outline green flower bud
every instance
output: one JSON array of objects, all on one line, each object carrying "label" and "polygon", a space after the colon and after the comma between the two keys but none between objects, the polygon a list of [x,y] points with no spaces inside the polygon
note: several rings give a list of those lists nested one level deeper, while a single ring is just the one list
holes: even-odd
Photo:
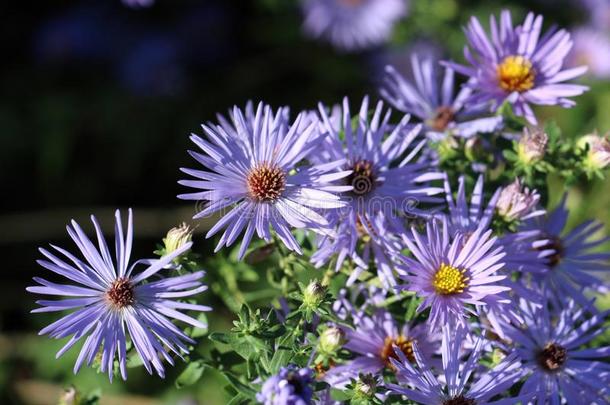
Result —
[{"label": "green flower bud", "polygon": [[544,157],[548,141],[548,135],[540,128],[531,128],[524,128],[523,134],[517,146],[517,153],[519,161],[526,165],[530,165],[539,161]]},{"label": "green flower bud", "polygon": [[175,227],[169,230],[166,236],[163,241],[165,248],[165,254],[172,253],[186,243],[190,242],[192,239],[192,235],[193,231],[186,223],[182,223],[179,227]]},{"label": "green flower bud", "polygon": [[326,288],[320,284],[317,280],[312,280],[306,288],[303,293],[303,302],[307,307],[312,308],[316,308],[320,305],[324,298],[326,294]]},{"label": "green flower bud", "polygon": [[354,388],[355,396],[361,398],[373,398],[375,394],[377,386],[377,381],[372,375],[368,374],[360,377],[356,383]]},{"label": "green flower bud", "polygon": [[324,330],[320,336],[319,343],[319,350],[323,353],[328,354],[332,354],[342,347],[345,342],[345,333],[340,329],[336,327],[330,327]]},{"label": "green flower bud", "polygon": [[58,405],[79,405],[81,401],[80,400],[80,396],[77,390],[72,386],[67,388],[62,392],[62,393],[59,398]]},{"label": "green flower bud", "polygon": [[577,146],[583,149],[588,146],[588,152],[584,162],[585,167],[591,170],[600,170],[606,168],[610,163],[610,132],[604,136],[600,136],[596,133],[587,135],[579,139]]}]

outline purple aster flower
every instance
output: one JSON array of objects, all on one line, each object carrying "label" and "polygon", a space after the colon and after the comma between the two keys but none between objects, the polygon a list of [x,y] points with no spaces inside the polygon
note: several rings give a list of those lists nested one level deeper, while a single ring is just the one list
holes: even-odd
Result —
[{"label": "purple aster flower", "polygon": [[578,28],[574,33],[574,46],[568,57],[568,62],[569,66],[585,65],[589,67],[588,73],[594,77],[600,79],[606,79],[610,78],[610,34],[605,31],[587,27]]},{"label": "purple aster flower", "polygon": [[596,273],[606,272],[610,271],[610,252],[592,253],[591,249],[606,243],[610,238],[593,238],[595,234],[603,228],[603,224],[592,220],[584,222],[568,233],[563,232],[568,216],[568,210],[566,205],[567,195],[565,195],[557,208],[547,216],[536,218],[525,223],[523,227],[523,231],[539,232],[538,240],[528,247],[538,254],[533,264],[542,269],[534,275],[534,279],[544,294],[551,299],[563,298],[567,296],[575,299],[582,305],[587,301],[580,290],[584,288],[595,290],[602,292],[607,291],[603,281]]},{"label": "purple aster flower", "polygon": [[[90,216],[96,231],[98,247],[91,241],[74,220],[66,230],[79,249],[85,261],[59,247],[51,245],[63,258],[45,249],[39,250],[48,260],[37,261],[41,266],[70,280],[73,284],[58,284],[39,277],[33,278],[40,286],[27,287],[27,291],[39,294],[72,297],[64,300],[40,300],[36,302],[42,307],[31,312],[75,311],[41,330],[39,334],[47,334],[57,339],[73,336],[57,354],[58,358],[80,340],[86,337],[73,371],[78,371],[84,362],[89,366],[95,357],[101,352],[101,371],[107,372],[111,381],[113,377],[115,357],[118,359],[121,376],[126,379],[126,347],[128,336],[148,372],[152,374],[153,368],[159,376],[164,377],[163,359],[173,365],[172,353],[180,357],[188,352],[187,344],[196,343],[169,320],[176,319],[196,327],[206,327],[202,323],[178,310],[210,311],[210,307],[176,301],[175,299],[194,295],[207,289],[198,280],[204,275],[203,271],[167,278],[152,278],[162,269],[190,248],[192,243],[188,242],[157,260],[139,260],[130,265],[130,259],[133,237],[132,214],[130,209],[126,235],[124,232],[119,211],[116,212],[115,239],[115,260],[111,255],[97,220]],[[138,263],[148,266],[142,271],[137,273],[133,270]]]},{"label": "purple aster flower", "polygon": [[537,405],[563,403],[562,398],[569,404],[598,404],[607,403],[610,393],[610,347],[585,348],[587,344],[605,331],[604,324],[608,312],[597,314],[590,316],[585,309],[577,308],[573,300],[568,299],[564,301],[565,308],[555,314],[550,313],[546,305],[536,308],[524,306],[526,323],[524,327],[509,328],[507,332],[514,345],[513,351],[522,359],[524,368],[529,375],[520,392],[535,392]]},{"label": "purple aster flower", "polygon": [[435,140],[442,137],[447,133],[462,137],[470,137],[482,132],[493,132],[502,124],[502,118],[498,116],[479,118],[486,109],[485,105],[476,106],[471,103],[465,103],[471,93],[471,89],[463,86],[458,94],[454,95],[454,70],[445,66],[442,82],[437,73],[437,62],[430,59],[420,61],[417,55],[412,55],[413,82],[408,81],[391,66],[386,66],[386,75],[380,91],[381,95],[398,110],[415,116],[424,122],[428,136]]},{"label": "purple aster flower", "polygon": [[[377,261],[380,276],[386,287],[394,285],[395,281],[386,259],[384,249],[393,243],[390,232],[395,231],[399,215],[417,215],[423,212],[413,206],[419,203],[431,203],[440,201],[432,196],[441,192],[442,188],[428,186],[429,181],[442,179],[444,175],[431,169],[427,161],[414,161],[418,153],[425,144],[425,139],[416,141],[421,126],[409,129],[408,124],[409,116],[403,116],[398,125],[390,125],[391,110],[383,111],[383,102],[378,102],[369,121],[369,98],[364,97],[355,125],[351,116],[348,100],[344,99],[342,109],[334,109],[330,116],[324,107],[320,104],[321,130],[330,134],[326,139],[325,149],[316,157],[324,164],[342,159],[346,159],[342,169],[351,173],[342,181],[352,189],[346,196],[349,203],[346,207],[328,212],[329,221],[335,228],[339,239],[323,238],[319,241],[319,253],[314,254],[314,262],[319,266],[332,257],[333,250],[338,256],[336,268],[340,268],[345,258],[351,257],[360,267],[368,265],[368,256]],[[362,238],[372,241],[361,255],[356,253],[358,243]]]},{"label": "purple aster flower", "polygon": [[193,218],[202,218],[220,211],[229,210],[209,231],[205,237],[210,237],[222,229],[226,228],[215,250],[231,245],[245,229],[243,240],[238,255],[239,259],[243,257],[254,233],[267,241],[271,240],[270,225],[280,239],[290,250],[302,253],[299,244],[291,233],[291,228],[306,228],[325,233],[328,222],[317,210],[336,208],[345,205],[334,192],[351,190],[350,186],[333,186],[329,182],[345,177],[349,172],[335,170],[346,162],[339,160],[313,166],[305,164],[309,155],[319,149],[322,138],[316,130],[317,121],[308,121],[307,113],[300,114],[291,126],[287,119],[287,110],[281,108],[274,114],[270,107],[260,103],[255,113],[245,115],[235,106],[230,118],[233,124],[221,120],[221,125],[203,125],[207,140],[193,134],[190,139],[205,153],[189,152],[206,170],[180,169],[185,173],[194,177],[198,180],[183,180],[178,183],[203,191],[179,195],[181,199],[204,201],[204,208]]},{"label": "purple aster flower", "polygon": [[[459,184],[455,202],[448,180],[444,180],[449,213],[446,217],[450,233],[455,236],[459,234],[470,235],[475,232],[477,228],[489,228],[491,224],[502,189],[498,189],[492,196],[486,206],[484,205],[483,176],[479,176],[473,188],[469,206],[465,191],[465,180],[463,176],[458,179]],[[531,245],[539,232],[531,232],[508,233],[498,238],[498,244],[502,245],[506,254],[503,259],[506,267],[500,271],[509,276],[514,271],[526,271],[525,266],[532,266],[534,271],[538,269],[534,264],[539,253],[532,250]],[[520,318],[513,308],[508,309],[504,303],[509,299],[508,292],[504,292],[491,297],[485,308],[487,319],[494,325],[494,329],[502,336],[502,330],[498,319],[520,321]],[[539,294],[530,291],[521,283],[515,283],[508,277],[500,282],[512,290],[511,292],[534,301],[539,301]],[[545,214],[542,209],[531,213],[532,216]]]},{"label": "purple aster flower", "polygon": [[468,102],[475,103],[492,102],[493,110],[506,101],[511,103],[516,114],[524,117],[535,125],[537,121],[529,104],[546,105],[559,105],[566,108],[574,106],[575,102],[567,98],[579,95],[588,89],[586,86],[562,83],[584,74],[588,68],[584,66],[562,70],[565,59],[572,47],[572,40],[568,31],[552,29],[541,35],[543,17],[529,13],[523,24],[513,27],[510,12],[506,10],[501,13],[499,27],[494,16],[490,17],[491,39],[486,34],[478,19],[472,17],[466,29],[466,33],[470,47],[465,47],[464,54],[469,66],[452,63],[447,64],[457,72],[470,77],[467,86],[474,90]]},{"label": "purple aster flower", "polygon": [[[453,334],[450,327],[446,326],[443,329],[442,352],[443,374],[436,377],[430,365],[420,353],[419,345],[415,344],[414,349],[415,364],[397,349],[396,354],[398,359],[393,358],[392,362],[396,370],[397,378],[401,385],[389,384],[388,387],[392,393],[402,395],[421,404],[438,405],[484,405],[488,404],[503,405],[511,405],[531,398],[531,395],[524,395],[518,398],[508,398],[491,401],[491,399],[504,393],[522,378],[523,374],[520,362],[515,354],[511,354],[489,371],[481,372],[479,361],[483,345],[483,339],[478,339],[467,361],[462,361],[462,346],[466,338],[465,330],[459,327]],[[474,374],[478,377],[471,378]]]},{"label": "purple aster flower", "polygon": [[430,360],[434,354],[438,352],[440,339],[440,334],[429,330],[426,324],[412,325],[406,324],[399,328],[389,311],[379,310],[372,316],[354,316],[355,329],[344,328],[346,342],[343,347],[356,355],[354,359],[345,364],[331,368],[325,375],[325,380],[334,386],[341,386],[358,377],[358,374],[369,374],[378,375],[386,368],[393,370],[391,359],[398,359],[395,348],[401,351],[406,358],[414,362],[413,345],[417,342],[422,357]]},{"label": "purple aster flower", "polygon": [[257,400],[265,405],[309,405],[312,400],[313,390],[311,386],[313,382],[313,373],[311,369],[307,368],[299,368],[293,365],[281,368],[278,374],[272,376],[266,380],[262,387],[261,392],[256,395]]},{"label": "purple aster flower", "polygon": [[391,34],[395,23],[407,13],[407,0],[301,0],[302,8],[305,15],[304,29],[307,34],[316,37],[323,37],[340,50],[351,51],[369,48],[386,42]]},{"label": "purple aster flower", "polygon": [[436,221],[429,222],[426,226],[426,235],[420,235],[412,228],[412,240],[406,236],[404,240],[414,258],[403,257],[405,275],[400,276],[407,284],[401,288],[413,291],[425,300],[419,305],[418,312],[430,307],[429,325],[433,330],[444,324],[458,325],[465,324],[464,318],[467,313],[478,314],[466,304],[480,306],[484,312],[486,307],[502,303],[497,301],[497,295],[511,289],[500,282],[508,277],[498,272],[505,266],[501,259],[505,256],[502,246],[496,244],[496,237],[491,237],[492,231],[481,227],[469,234],[457,233],[453,236],[449,231],[447,219],[443,219],[442,224]]}]

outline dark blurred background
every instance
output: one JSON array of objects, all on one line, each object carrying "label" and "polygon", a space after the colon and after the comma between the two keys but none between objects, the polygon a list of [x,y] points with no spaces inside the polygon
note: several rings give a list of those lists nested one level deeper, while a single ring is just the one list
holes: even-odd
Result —
[{"label": "dark blurred background", "polygon": [[[37,247],[50,242],[71,248],[64,226],[73,217],[89,231],[88,214],[95,213],[110,233],[114,208],[135,208],[136,239],[134,256],[148,257],[169,228],[191,217],[196,207],[175,198],[181,191],[179,167],[193,165],[187,153],[189,132],[200,132],[199,125],[234,105],[243,106],[248,100],[268,102],[274,106],[289,105],[293,112],[316,107],[317,102],[336,103],[346,94],[356,100],[366,94],[377,95],[376,88],[384,65],[390,62],[406,73],[411,51],[460,60],[464,39],[461,28],[472,14],[484,18],[508,5],[519,21],[529,8],[544,14],[547,27],[552,22],[575,29],[586,27],[608,37],[608,26],[599,28],[587,0],[543,1],[411,0],[409,14],[397,27],[389,45],[353,54],[340,53],[324,42],[305,38],[301,30],[302,19],[296,0],[202,0],[156,1],[151,7],[128,7],[119,0],[38,2],[6,2],[3,7],[0,35],[2,49],[0,115],[0,244],[3,272],[0,292],[0,404],[55,404],[60,389],[72,383],[85,391],[102,386],[107,404],[190,403],[225,404],[220,380],[211,372],[196,386],[184,391],[174,388],[171,371],[165,382],[133,370],[127,383],[117,381],[110,385],[106,377],[88,369],[74,376],[71,371],[77,350],[54,361],[54,353],[62,344],[36,335],[36,331],[53,317],[28,314],[35,300],[23,290],[33,275],[44,272],[36,266]],[[578,107],[569,111],[552,108],[539,110],[540,117],[557,119],[566,136],[577,136],[597,128],[602,132],[610,130],[610,73],[601,71],[584,79],[594,90],[577,99]],[[571,224],[593,216],[610,225],[608,182],[598,181],[573,187],[570,203],[574,210]],[[218,309],[212,317],[212,326],[225,327],[230,323],[229,312]],[[196,249],[205,256],[212,248],[197,235]],[[596,55],[583,54],[576,59],[587,62]],[[610,54],[610,49],[599,49],[600,54]],[[559,184],[553,202],[560,198]]]}]

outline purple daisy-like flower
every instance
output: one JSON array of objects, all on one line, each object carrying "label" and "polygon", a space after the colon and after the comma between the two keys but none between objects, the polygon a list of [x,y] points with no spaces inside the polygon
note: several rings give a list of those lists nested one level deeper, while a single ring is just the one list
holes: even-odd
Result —
[{"label": "purple daisy-like flower", "polygon": [[[388,387],[392,393],[402,395],[421,404],[434,405],[484,405],[488,404],[501,405],[512,405],[521,401],[530,399],[532,395],[523,395],[517,398],[508,398],[496,400],[491,399],[504,393],[522,378],[523,374],[520,362],[515,354],[510,355],[492,369],[481,374],[479,359],[482,351],[483,339],[478,339],[466,362],[462,361],[462,347],[466,337],[465,330],[459,327],[453,334],[451,327],[445,326],[443,330],[442,347],[442,365],[443,373],[440,377],[435,375],[430,365],[420,353],[419,345],[415,344],[414,349],[415,364],[400,351],[396,350],[396,357],[391,360],[396,370],[397,378],[401,385],[389,384]],[[477,378],[470,378],[475,374]]]},{"label": "purple daisy-like flower", "polygon": [[535,392],[537,405],[563,403],[561,397],[569,404],[598,404],[607,403],[610,393],[610,365],[607,361],[610,357],[610,347],[585,348],[587,344],[605,331],[604,324],[609,312],[588,315],[586,309],[578,308],[572,299],[563,302],[565,307],[556,313],[551,313],[546,305],[535,307],[523,305],[526,321],[524,327],[509,328],[507,333],[513,344],[513,352],[522,359],[524,369],[528,376],[520,392]]},{"label": "purple daisy-like flower", "polygon": [[231,115],[231,124],[221,119],[221,125],[203,125],[207,140],[193,134],[190,139],[205,153],[189,152],[206,170],[182,168],[183,172],[198,180],[182,180],[178,183],[203,191],[179,195],[181,199],[204,201],[204,208],[193,218],[202,218],[220,211],[229,210],[209,231],[205,237],[209,237],[226,227],[215,251],[232,244],[243,231],[244,235],[238,255],[239,259],[243,257],[255,231],[260,238],[271,241],[271,226],[281,241],[291,250],[301,253],[300,246],[291,232],[291,228],[305,228],[320,232],[327,232],[328,222],[318,211],[337,208],[345,205],[335,193],[351,190],[350,186],[334,185],[330,182],[346,177],[350,172],[335,170],[345,163],[342,159],[312,166],[307,164],[307,158],[320,147],[322,138],[316,129],[317,121],[309,121],[308,113],[301,113],[291,126],[287,120],[287,110],[281,108],[274,114],[270,107],[260,103],[255,111],[245,115],[235,106]]},{"label": "purple daisy-like flower", "polygon": [[412,239],[408,237],[403,238],[413,257],[401,257],[404,264],[401,278],[408,283],[401,288],[413,291],[419,296],[424,298],[417,311],[430,307],[429,325],[433,330],[444,324],[459,325],[464,324],[464,317],[467,312],[477,313],[466,304],[478,306],[484,311],[487,305],[494,306],[501,303],[497,300],[498,294],[511,290],[501,282],[508,277],[498,272],[505,266],[503,260],[504,254],[502,246],[496,244],[496,237],[491,237],[493,231],[480,227],[470,234],[457,233],[453,235],[449,231],[447,219],[443,219],[440,225],[437,221],[426,224],[426,235],[421,235],[413,228],[411,233]]},{"label": "purple daisy-like flower", "polygon": [[422,357],[430,360],[434,354],[438,352],[441,335],[431,330],[424,324],[415,325],[405,324],[400,328],[389,312],[383,310],[379,310],[371,316],[365,315],[354,315],[355,329],[344,328],[346,342],[343,347],[356,355],[354,359],[345,364],[331,368],[325,375],[325,380],[334,386],[339,386],[347,383],[352,379],[358,378],[358,374],[369,374],[378,375],[386,368],[393,370],[392,359],[398,359],[394,349],[397,348],[410,361],[414,362],[413,345],[417,342]]},{"label": "purple daisy-like flower", "polygon": [[307,34],[316,37],[323,37],[340,50],[351,51],[364,49],[379,45],[387,41],[391,34],[395,23],[407,13],[407,0],[301,0],[302,9],[305,15],[304,29]]},{"label": "purple daisy-like flower", "polygon": [[505,9],[501,15],[499,26],[494,16],[490,17],[491,40],[476,17],[472,17],[466,29],[466,33],[469,44],[464,50],[464,55],[470,66],[453,63],[446,63],[457,72],[469,77],[467,85],[474,91],[468,102],[477,104],[491,102],[493,110],[506,101],[511,103],[516,114],[524,117],[534,125],[538,122],[529,104],[544,105],[559,105],[566,108],[574,106],[575,102],[569,99],[586,91],[588,87],[580,85],[562,83],[582,75],[588,70],[585,66],[563,69],[564,62],[572,47],[571,35],[565,30],[552,28],[542,35],[542,16],[529,13],[522,25],[513,27],[510,12]]},{"label": "purple daisy-like flower", "polygon": [[440,84],[436,67],[438,63],[430,59],[421,60],[414,54],[411,61],[414,81],[408,81],[391,66],[386,66],[386,73],[383,84],[380,90],[381,95],[398,110],[415,116],[424,122],[427,135],[434,140],[441,138],[447,133],[461,137],[470,137],[479,133],[492,132],[500,127],[502,123],[502,117],[480,117],[487,107],[483,105],[476,106],[471,103],[465,103],[472,91],[469,87],[462,87],[458,94],[454,96],[454,70],[448,67],[444,67],[444,75]]},{"label": "purple daisy-like flower", "polygon": [[260,392],[256,396],[257,400],[265,405],[307,405],[311,404],[313,393],[311,385],[314,382],[312,369],[306,368],[299,368],[293,365],[281,368],[278,374],[272,376],[265,381]]},{"label": "purple daisy-like flower", "polygon": [[425,139],[416,142],[420,127],[408,128],[409,116],[404,116],[397,125],[390,125],[391,110],[383,111],[383,102],[378,102],[370,119],[368,118],[369,100],[365,96],[357,117],[352,118],[347,97],[341,109],[334,109],[330,117],[324,106],[320,105],[321,131],[328,133],[324,150],[318,157],[324,165],[342,158],[346,161],[340,169],[351,172],[342,182],[352,190],[345,194],[348,205],[340,209],[328,211],[327,215],[339,238],[323,237],[319,242],[319,252],[313,257],[318,267],[331,257],[332,249],[338,256],[336,268],[340,268],[345,258],[350,257],[359,265],[368,265],[356,251],[360,240],[368,238],[373,242],[370,246],[378,265],[384,285],[388,288],[396,284],[392,272],[387,268],[383,253],[384,247],[391,244],[391,232],[396,232],[397,217],[405,214],[418,215],[423,212],[414,206],[418,203],[434,203],[440,201],[432,195],[442,192],[442,188],[429,186],[428,181],[442,179],[444,174],[433,171],[428,161],[414,161],[418,153],[425,144]]},{"label": "purple daisy-like flower", "polygon": [[557,208],[546,217],[539,217],[527,222],[523,227],[523,231],[538,232],[538,239],[527,246],[537,257],[533,264],[542,270],[534,273],[534,280],[542,292],[551,299],[568,296],[576,299],[579,303],[584,305],[587,300],[582,293],[582,289],[590,289],[602,292],[607,291],[604,281],[594,273],[610,272],[610,253],[604,252],[594,253],[590,250],[607,242],[610,238],[593,238],[595,234],[603,228],[603,224],[592,220],[584,222],[568,233],[564,232],[569,212],[567,208],[567,195],[565,195]]},{"label": "purple daisy-like flower", "polygon": [[[148,372],[152,374],[153,368],[159,376],[164,377],[163,359],[173,365],[172,353],[180,357],[188,352],[187,344],[196,343],[169,320],[176,319],[193,326],[203,328],[204,324],[178,310],[210,311],[210,307],[178,301],[174,299],[192,296],[208,289],[198,281],[205,274],[201,271],[181,276],[152,279],[156,274],[191,247],[191,242],[185,243],[171,253],[156,260],[140,260],[129,265],[133,237],[132,214],[130,209],[126,235],[124,233],[119,211],[116,212],[115,238],[116,258],[112,257],[97,220],[91,216],[96,232],[98,247],[91,241],[74,220],[66,230],[79,249],[85,261],[59,247],[51,245],[63,258],[45,249],[39,250],[48,260],[37,261],[41,266],[70,280],[74,284],[58,284],[39,277],[33,279],[40,285],[26,288],[28,292],[47,295],[73,297],[61,300],[40,300],[36,302],[42,307],[31,312],[74,311],[41,330],[39,334],[47,334],[56,339],[72,336],[57,354],[58,358],[81,339],[86,338],[74,367],[76,373],[85,362],[89,366],[96,357],[101,352],[101,371],[107,372],[111,381],[113,377],[115,357],[118,359],[121,376],[126,380],[126,345],[129,337]],[[147,268],[138,273],[133,270],[137,264],[146,264]]]}]

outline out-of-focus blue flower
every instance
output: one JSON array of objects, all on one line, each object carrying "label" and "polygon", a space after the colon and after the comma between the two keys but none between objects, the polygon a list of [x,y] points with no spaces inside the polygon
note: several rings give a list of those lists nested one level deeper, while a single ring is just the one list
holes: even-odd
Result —
[{"label": "out-of-focus blue flower", "polygon": [[610,3],[606,0],[577,0],[581,5],[585,4],[584,5],[587,10],[590,17],[590,20],[593,26],[599,29],[603,29],[607,30],[610,26]]},{"label": "out-of-focus blue flower", "polygon": [[574,40],[574,46],[568,56],[567,65],[572,66],[585,65],[589,67],[588,74],[599,79],[606,79],[610,78],[610,25],[605,31],[587,27],[582,27],[575,30],[573,34]]},{"label": "out-of-focus blue flower", "polygon": [[137,8],[144,8],[152,6],[154,4],[155,0],[121,0],[124,5],[128,7],[136,9]]},{"label": "out-of-focus blue flower", "polygon": [[[383,102],[378,102],[369,120],[369,99],[364,97],[358,116],[352,117],[347,98],[343,102],[342,109],[334,109],[330,115],[324,106],[320,104],[321,131],[328,134],[324,149],[315,157],[325,164],[341,159],[346,159],[342,169],[351,173],[342,181],[353,189],[345,195],[349,203],[346,207],[328,212],[329,223],[337,229],[338,239],[323,238],[319,243],[320,248],[313,258],[318,267],[332,257],[333,250],[338,256],[336,268],[340,268],[345,258],[352,258],[361,267],[367,266],[363,259],[371,257],[378,260],[381,280],[388,289],[396,283],[384,257],[386,248],[392,243],[390,233],[398,218],[406,214],[412,215],[421,214],[421,210],[415,206],[420,203],[439,202],[434,196],[443,190],[439,187],[431,187],[427,182],[443,178],[443,174],[433,170],[427,161],[416,161],[417,154],[425,144],[425,139],[416,141],[420,127],[412,128],[408,126],[409,117],[405,115],[397,125],[390,125],[391,110],[383,111]],[[369,238],[371,243],[365,243],[365,251],[362,255],[356,252],[359,241]]]},{"label": "out-of-focus blue flower", "polygon": [[279,373],[267,379],[263,385],[260,393],[256,395],[257,400],[265,405],[307,405],[311,404],[313,393],[311,385],[314,382],[312,369],[306,368],[297,368],[294,364],[280,369]]},{"label": "out-of-focus blue flower", "polygon": [[301,113],[292,125],[288,121],[288,111],[282,107],[275,113],[261,102],[255,112],[251,109],[246,109],[246,115],[238,108],[234,106],[230,123],[223,119],[221,125],[207,124],[202,126],[208,139],[192,134],[191,139],[204,153],[190,151],[191,156],[207,170],[181,168],[183,172],[196,178],[196,180],[181,180],[180,184],[203,191],[179,195],[181,199],[203,201],[203,209],[193,217],[202,218],[217,212],[228,211],[209,231],[205,237],[209,237],[226,227],[215,251],[233,243],[241,233],[245,231],[238,257],[243,257],[255,231],[260,238],[271,241],[270,226],[274,229],[278,237],[289,249],[301,253],[301,248],[291,232],[291,228],[305,228],[324,233],[328,231],[328,221],[317,211],[338,208],[345,205],[334,192],[350,191],[352,186],[336,185],[331,183],[347,176],[351,172],[335,170],[345,164],[345,158],[318,165],[302,165],[310,155],[320,150],[322,138],[316,128],[318,122],[309,120],[307,113]]},{"label": "out-of-focus blue flower", "polygon": [[331,368],[325,375],[325,379],[333,386],[343,386],[352,379],[357,379],[359,374],[372,374],[380,377],[384,368],[393,369],[392,359],[398,359],[395,350],[396,346],[410,361],[415,362],[413,346],[416,343],[420,349],[420,355],[429,360],[440,348],[440,334],[434,331],[430,331],[426,324],[421,324],[414,326],[406,324],[400,328],[389,312],[383,310],[379,310],[372,316],[354,314],[355,329],[344,328],[346,341],[343,347],[354,353],[356,357],[345,364]]},{"label": "out-of-focus blue flower", "polygon": [[302,9],[305,15],[304,29],[307,34],[316,37],[323,37],[340,50],[351,51],[369,48],[386,42],[390,36],[395,23],[407,13],[407,0],[301,0]]},{"label": "out-of-focus blue flower", "polygon": [[412,55],[412,61],[413,81],[408,81],[392,66],[386,66],[386,75],[380,91],[382,96],[398,110],[416,116],[424,123],[428,136],[435,140],[442,138],[446,132],[461,137],[470,137],[479,133],[492,132],[501,126],[502,118],[498,116],[481,118],[482,113],[486,112],[487,106],[482,104],[476,105],[466,102],[472,91],[469,87],[464,87],[455,95],[454,73],[453,69],[446,67],[442,80],[438,77],[437,62],[431,59],[420,60],[417,55]]},{"label": "out-of-focus blue flower", "polygon": [[[399,350],[395,350],[397,356],[391,360],[396,370],[397,378],[401,385],[388,384],[388,388],[395,394],[403,395],[412,400],[422,404],[463,405],[510,405],[530,399],[533,395],[524,395],[507,399],[493,400],[491,399],[504,393],[522,378],[523,372],[518,357],[514,354],[509,355],[491,370],[484,372],[480,370],[479,359],[482,351],[483,339],[478,339],[467,361],[462,361],[462,349],[466,336],[464,329],[460,328],[454,331],[451,327],[444,325],[442,343],[442,373],[432,369],[430,363],[421,355],[419,344],[415,344],[413,354],[416,360],[415,364]],[[471,377],[475,373],[479,376],[471,382]]]},{"label": "out-of-focus blue flower", "polygon": [[178,42],[173,37],[161,34],[149,35],[136,42],[130,51],[121,61],[119,68],[119,76],[124,85],[135,94],[147,96],[165,95],[169,96],[178,94],[184,89],[186,78],[181,59],[181,50]]},{"label": "out-of-focus blue flower", "polygon": [[465,317],[474,311],[468,305],[480,306],[484,314],[488,306],[495,307],[501,303],[508,307],[509,300],[497,301],[499,294],[511,290],[501,282],[508,277],[499,272],[504,266],[502,259],[504,255],[503,248],[496,243],[497,238],[491,236],[492,231],[482,227],[477,228],[474,232],[465,234],[459,233],[452,235],[449,230],[447,220],[443,219],[441,225],[436,221],[431,221],[426,224],[426,233],[421,235],[415,229],[403,239],[414,258],[403,256],[400,276],[406,283],[402,288],[412,291],[424,299],[417,311],[422,311],[430,306],[430,314],[428,321],[430,328],[435,329],[447,324],[454,326],[465,324]]},{"label": "out-of-focus blue flower", "polygon": [[[116,258],[112,257],[97,220],[91,216],[96,232],[98,247],[91,241],[74,220],[66,230],[79,249],[85,261],[59,247],[51,245],[63,258],[41,248],[41,253],[49,260],[38,260],[41,266],[70,280],[71,284],[57,284],[38,277],[33,278],[40,285],[26,288],[29,292],[54,296],[67,296],[72,298],[60,300],[40,300],[36,302],[42,307],[31,312],[74,311],[41,330],[39,334],[47,334],[56,339],[72,336],[58,353],[57,358],[63,354],[77,342],[86,337],[74,368],[75,373],[84,363],[90,365],[97,355],[101,354],[101,371],[107,373],[112,381],[115,358],[118,358],[120,372],[123,379],[127,378],[126,361],[126,345],[129,337],[149,374],[154,371],[163,378],[165,372],[162,359],[173,365],[173,355],[180,357],[189,352],[187,344],[196,343],[169,320],[176,319],[193,326],[203,328],[204,324],[178,310],[210,311],[210,307],[178,301],[174,299],[192,296],[207,289],[199,281],[204,275],[203,271],[180,276],[152,279],[158,272],[191,247],[191,242],[186,243],[169,254],[157,260],[139,260],[130,265],[130,259],[133,237],[132,214],[130,209],[126,235],[123,229],[120,213],[116,212],[115,238]],[[137,264],[145,264],[147,268],[136,274],[134,270]]]},{"label": "out-of-focus blue flower", "polygon": [[536,307],[524,305],[526,322],[524,327],[508,327],[507,334],[513,344],[507,350],[511,350],[523,360],[522,366],[528,376],[521,389],[521,393],[536,392],[536,403],[541,405],[549,403],[556,404],[562,403],[562,397],[569,404],[591,404],[604,403],[610,393],[610,366],[607,361],[610,356],[610,347],[587,348],[584,346],[605,331],[604,324],[608,312],[591,315],[584,309],[578,308],[570,298],[562,296],[564,308],[556,312],[550,312],[546,305]]},{"label": "out-of-focus blue flower", "polygon": [[525,117],[531,124],[536,124],[537,120],[530,105],[559,105],[566,108],[574,106],[575,102],[569,98],[583,93],[589,88],[581,85],[562,83],[586,73],[586,66],[564,69],[564,62],[572,46],[571,36],[566,30],[553,28],[542,35],[543,17],[529,13],[522,25],[513,26],[510,13],[506,9],[501,15],[499,27],[494,15],[490,18],[491,40],[476,17],[472,17],[466,29],[469,46],[465,47],[464,54],[469,66],[450,62],[446,64],[457,72],[469,77],[467,85],[473,92],[467,102],[477,104],[490,102],[493,110],[506,101],[511,103],[516,114]]},{"label": "out-of-focus blue flower", "polygon": [[114,56],[123,49],[120,39],[126,32],[120,22],[115,22],[110,29],[107,23],[108,19],[117,17],[101,6],[91,5],[80,5],[44,22],[38,30],[33,35],[33,46],[35,57],[43,63],[64,63],[76,60],[96,62],[104,61]]}]

